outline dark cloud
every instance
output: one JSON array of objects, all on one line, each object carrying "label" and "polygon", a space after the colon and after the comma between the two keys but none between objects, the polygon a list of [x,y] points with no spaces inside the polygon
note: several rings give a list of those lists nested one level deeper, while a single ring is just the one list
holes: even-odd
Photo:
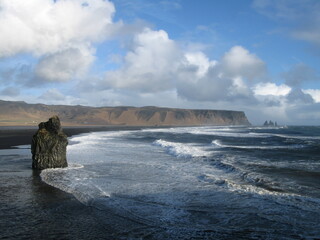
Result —
[{"label": "dark cloud", "polygon": [[0,92],[0,95],[12,97],[15,97],[19,95],[20,94],[20,90],[16,87],[8,87],[4,89]]},{"label": "dark cloud", "polygon": [[287,115],[289,120],[288,119],[288,124],[290,124],[290,119],[292,124],[309,125],[314,125],[318,126],[319,125],[320,113],[319,111],[320,107],[320,103],[314,103],[310,104],[306,104],[300,105],[297,104],[290,107],[287,107],[286,112]]},{"label": "dark cloud", "polygon": [[39,98],[40,99],[54,101],[62,101],[66,99],[66,97],[60,92],[56,89],[49,89],[49,90],[42,94]]},{"label": "dark cloud", "polygon": [[288,94],[287,99],[292,105],[292,103],[301,104],[310,104],[314,103],[314,101],[310,94],[304,93],[303,93],[301,89],[294,89]]},{"label": "dark cloud", "polygon": [[190,100],[203,101],[215,101],[224,100],[228,97],[227,93],[229,92],[229,88],[232,84],[232,79],[219,76],[220,72],[218,67],[214,66],[209,68],[206,75],[194,81],[196,79],[195,72],[196,72],[194,66],[189,66],[184,69],[180,69],[180,77],[178,82],[177,80],[177,92],[180,97]]},{"label": "dark cloud", "polygon": [[282,76],[285,80],[286,84],[292,87],[297,87],[301,86],[302,83],[307,82],[319,80],[320,78],[317,74],[315,70],[307,65],[302,63],[294,65],[289,71],[288,71],[282,74]]},{"label": "dark cloud", "polygon": [[27,83],[32,79],[33,73],[33,68],[31,64],[25,63],[17,63],[14,67],[9,67],[5,70],[1,71],[0,76],[0,80],[4,86],[5,85],[15,84],[18,86],[28,85]]}]

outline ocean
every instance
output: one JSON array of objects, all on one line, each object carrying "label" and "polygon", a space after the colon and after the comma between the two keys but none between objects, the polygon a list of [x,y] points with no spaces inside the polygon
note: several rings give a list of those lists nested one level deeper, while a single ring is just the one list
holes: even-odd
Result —
[{"label": "ocean", "polygon": [[206,126],[199,127],[155,128],[131,131],[118,131],[96,132],[77,135],[70,138],[67,153],[69,167],[65,169],[48,169],[41,172],[41,179],[48,184],[72,194],[83,204],[94,210],[97,223],[112,230],[114,239],[320,239],[320,127],[306,127],[296,126],[267,128],[259,127],[222,127]]}]

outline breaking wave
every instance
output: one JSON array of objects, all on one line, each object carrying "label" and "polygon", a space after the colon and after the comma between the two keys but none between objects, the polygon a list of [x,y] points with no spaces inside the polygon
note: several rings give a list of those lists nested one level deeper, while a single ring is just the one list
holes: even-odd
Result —
[{"label": "breaking wave", "polygon": [[219,140],[216,140],[212,141],[212,144],[217,147],[224,148],[228,148],[245,149],[258,149],[263,150],[280,149],[292,149],[303,148],[304,146],[300,144],[289,145],[283,146],[278,145],[274,146],[272,145],[266,146],[262,146],[244,145],[229,145],[221,143],[221,141]]},{"label": "breaking wave", "polygon": [[205,157],[210,155],[210,153],[206,151],[202,148],[194,145],[182,143],[171,142],[160,139],[159,139],[155,141],[154,140],[153,145],[159,146],[163,148],[167,151],[168,154],[175,156],[179,158],[186,158],[201,157]]}]

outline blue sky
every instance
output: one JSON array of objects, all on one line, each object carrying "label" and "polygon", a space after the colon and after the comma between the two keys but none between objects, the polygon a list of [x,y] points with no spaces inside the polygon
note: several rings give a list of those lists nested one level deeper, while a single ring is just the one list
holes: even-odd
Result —
[{"label": "blue sky", "polygon": [[244,110],[252,124],[260,124],[267,119],[277,121],[281,124],[310,124],[319,125],[320,113],[320,0],[200,0],[161,0],[157,1],[143,0],[104,0],[0,0],[0,99],[34,103],[103,106],[117,106],[121,105],[140,106],[150,105],[167,107],[213,109]]}]

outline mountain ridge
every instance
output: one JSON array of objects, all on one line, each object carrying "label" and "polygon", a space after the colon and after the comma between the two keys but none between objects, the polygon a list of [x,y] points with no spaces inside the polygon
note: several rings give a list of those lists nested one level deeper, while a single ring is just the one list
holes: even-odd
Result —
[{"label": "mountain ridge", "polygon": [[200,109],[189,109],[173,108],[149,106],[141,107],[126,106],[110,107],[94,107],[78,105],[48,105],[39,103],[35,104],[29,104],[23,101],[8,101],[0,100],[0,126],[35,126],[41,122],[46,120],[53,115],[58,115],[63,125],[68,126],[96,126],[112,125],[135,126],[185,126],[208,125],[251,125],[243,111],[220,110]]}]

